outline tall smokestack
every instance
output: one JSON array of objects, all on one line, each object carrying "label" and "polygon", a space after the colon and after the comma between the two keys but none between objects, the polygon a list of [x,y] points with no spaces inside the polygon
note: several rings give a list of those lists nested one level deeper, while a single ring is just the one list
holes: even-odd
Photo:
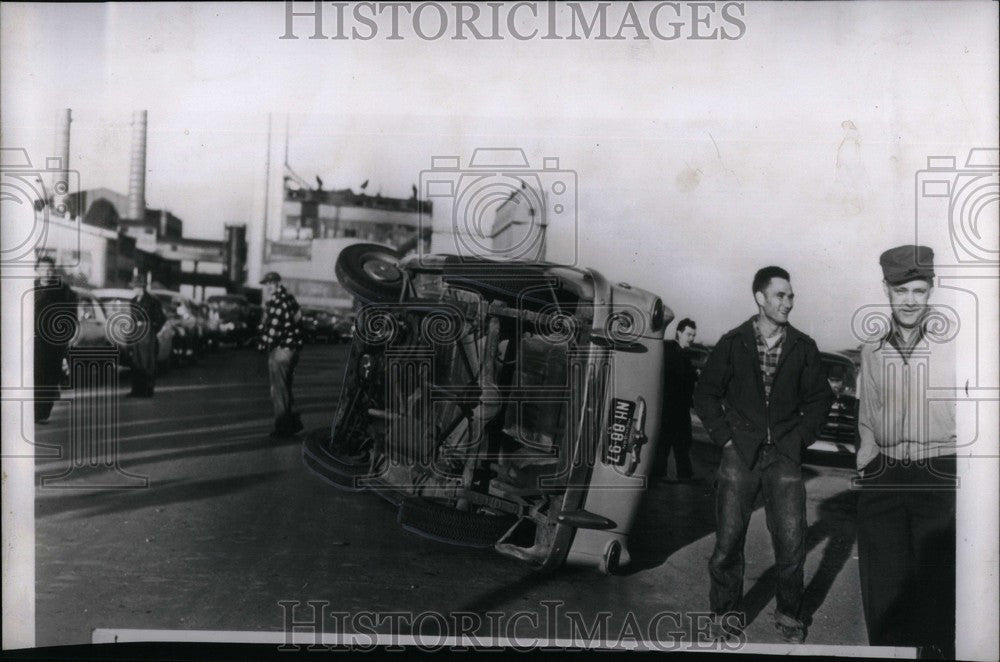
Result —
[{"label": "tall smokestack", "polygon": [[128,200],[128,209],[127,218],[134,220],[145,220],[145,214],[146,131],[147,127],[147,110],[133,112],[132,127],[132,145]]},{"label": "tall smokestack", "polygon": [[68,174],[70,153],[70,139],[71,109],[62,109],[58,112],[57,119],[56,146],[55,153],[60,160],[59,169],[54,173],[52,182],[53,192],[53,208],[59,216],[67,211],[66,200],[69,191],[69,178]]}]

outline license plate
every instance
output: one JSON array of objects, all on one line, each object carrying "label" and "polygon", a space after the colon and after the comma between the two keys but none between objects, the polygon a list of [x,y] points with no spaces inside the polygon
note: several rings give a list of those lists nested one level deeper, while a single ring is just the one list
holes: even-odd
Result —
[{"label": "license plate", "polygon": [[635,402],[613,398],[609,415],[609,423],[605,443],[604,463],[622,466],[625,462],[628,448],[631,438],[634,414],[636,406]]}]

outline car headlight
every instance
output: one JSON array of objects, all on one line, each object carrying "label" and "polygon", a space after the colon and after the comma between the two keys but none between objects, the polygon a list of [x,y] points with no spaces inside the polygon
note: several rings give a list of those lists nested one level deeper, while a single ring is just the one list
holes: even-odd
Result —
[{"label": "car headlight", "polygon": [[656,333],[662,330],[666,325],[665,306],[660,298],[656,298],[653,307],[651,317],[651,332]]}]

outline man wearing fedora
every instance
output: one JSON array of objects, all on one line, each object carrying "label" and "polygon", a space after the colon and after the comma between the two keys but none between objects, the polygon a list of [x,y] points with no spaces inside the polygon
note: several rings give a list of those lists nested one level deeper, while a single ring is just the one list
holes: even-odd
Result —
[{"label": "man wearing fedora", "polygon": [[955,460],[956,446],[955,401],[928,397],[927,388],[952,388],[956,383],[954,336],[941,315],[928,325],[933,311],[929,303],[934,277],[932,249],[924,246],[903,245],[886,251],[879,257],[891,314],[886,332],[866,342],[862,348],[859,387],[859,447],[856,460],[859,471],[858,526],[859,564],[863,604],[870,644],[875,645],[921,647],[924,655],[948,658],[954,656],[955,620]]},{"label": "man wearing fedora", "polygon": [[127,397],[151,398],[154,394],[158,348],[158,340],[157,335],[166,323],[166,317],[159,301],[147,291],[147,281],[135,272],[130,285],[134,294],[130,308],[135,326],[136,337],[128,346],[131,368],[131,390]]},{"label": "man wearing fedora", "polygon": [[304,428],[298,414],[294,413],[292,392],[293,376],[303,343],[302,318],[301,310],[296,300],[281,283],[281,276],[275,272],[268,272],[260,282],[263,288],[264,313],[258,329],[258,350],[267,354],[270,389],[275,415],[275,423],[271,436],[276,438],[294,435]]}]

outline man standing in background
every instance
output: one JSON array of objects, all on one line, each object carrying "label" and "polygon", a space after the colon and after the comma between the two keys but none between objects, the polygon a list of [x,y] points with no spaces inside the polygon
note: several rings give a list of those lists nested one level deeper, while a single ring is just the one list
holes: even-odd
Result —
[{"label": "man standing in background", "polygon": [[130,284],[133,289],[134,296],[131,302],[131,309],[135,324],[136,338],[128,347],[131,365],[131,390],[127,397],[150,398],[154,396],[158,350],[158,334],[167,321],[160,302],[147,291],[147,281],[136,272]]},{"label": "man standing in background", "polygon": [[695,322],[687,317],[678,322],[675,332],[675,340],[665,342],[664,399],[661,442],[652,471],[654,479],[666,476],[669,454],[673,450],[678,480],[684,482],[691,481],[694,477],[690,456],[692,441],[691,412],[693,392],[697,381],[697,372],[692,362],[689,350],[696,337],[697,329]]},{"label": "man standing in background", "polygon": [[743,611],[744,549],[747,529],[758,493],[763,492],[764,509],[774,551],[777,581],[774,626],[784,641],[801,644],[805,638],[805,627],[800,618],[804,579],[806,516],[805,490],[801,472],[801,452],[814,438],[824,421],[833,397],[815,341],[787,323],[795,299],[788,272],[772,265],[756,272],[751,287],[759,313],[723,336],[713,350],[701,374],[694,395],[695,408],[713,442],[722,447],[722,457],[717,476],[716,501],[716,543],[709,561],[710,581],[710,606],[714,615],[713,634],[718,637],[736,636],[746,624]]},{"label": "man standing in background", "polygon": [[268,368],[271,394],[275,415],[275,424],[270,436],[276,438],[290,436],[302,430],[303,425],[298,414],[294,413],[292,389],[294,372],[303,343],[302,318],[301,309],[295,298],[282,286],[280,274],[269,271],[260,282],[263,287],[264,312],[259,328],[258,350],[268,355]]},{"label": "man standing in background", "polygon": [[36,424],[47,424],[55,401],[59,399],[59,385],[62,375],[62,365],[69,343],[75,334],[77,318],[77,297],[70,287],[57,276],[53,257],[43,256],[37,260],[34,296],[34,420]]},{"label": "man standing in background", "polygon": [[879,257],[884,277],[883,286],[892,311],[888,333],[863,345],[861,356],[858,469],[861,474],[858,507],[859,570],[866,623],[871,645],[922,647],[926,657],[954,658],[955,637],[956,451],[956,403],[944,397],[930,399],[926,389],[954,389],[957,385],[954,341],[943,324],[928,324],[934,275],[932,250],[928,247],[903,245],[886,251]]}]

